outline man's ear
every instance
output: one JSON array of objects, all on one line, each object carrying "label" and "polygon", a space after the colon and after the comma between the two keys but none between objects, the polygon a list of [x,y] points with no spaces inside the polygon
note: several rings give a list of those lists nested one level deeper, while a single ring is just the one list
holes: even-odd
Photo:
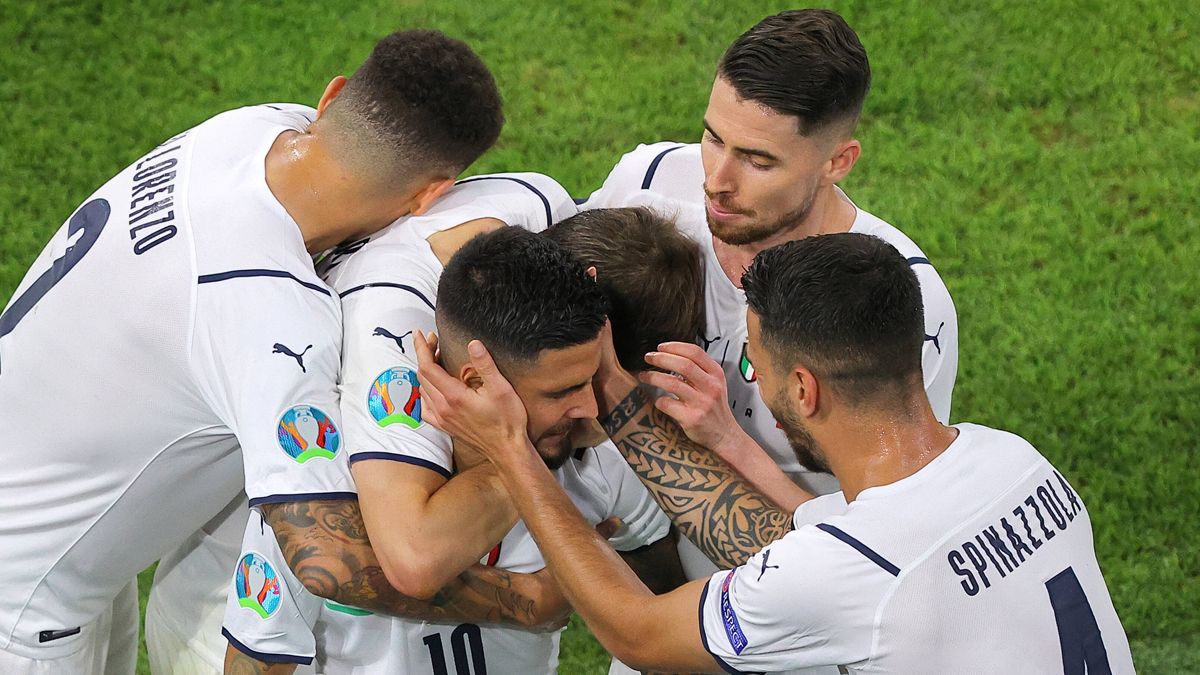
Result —
[{"label": "man's ear", "polygon": [[803,417],[811,417],[818,413],[820,406],[822,394],[820,384],[811,371],[802,367],[796,367],[790,373],[788,379],[788,393],[794,405],[794,409]]},{"label": "man's ear", "polygon": [[838,141],[828,162],[824,182],[831,184],[839,182],[849,174],[861,154],[861,143],[853,138],[844,140]]},{"label": "man's ear", "polygon": [[347,78],[339,74],[329,82],[317,105],[317,118],[319,119],[328,105],[339,95],[347,82]]},{"label": "man's ear", "polygon": [[430,183],[413,196],[413,208],[411,212],[412,215],[421,215],[428,211],[447,190],[454,185],[455,179],[450,177]]},{"label": "man's ear", "polygon": [[473,390],[478,389],[483,386],[484,382],[472,364],[469,362],[461,367],[458,377],[460,381],[465,384]]}]

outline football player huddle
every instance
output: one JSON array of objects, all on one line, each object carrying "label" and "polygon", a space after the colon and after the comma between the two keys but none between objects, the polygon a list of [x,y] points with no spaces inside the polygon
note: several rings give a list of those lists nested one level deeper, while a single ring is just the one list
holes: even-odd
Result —
[{"label": "football player huddle", "polygon": [[496,142],[505,118],[489,68],[464,43],[432,30],[404,30],[383,38],[352,76],[332,79],[314,107],[270,103],[224,112],[156,146],[82,202],[37,258],[0,317],[0,420],[10,434],[0,453],[0,549],[0,673],[134,673],[139,623],[136,574],[159,560],[145,621],[153,673],[556,673],[561,629],[575,611],[614,657],[610,672],[1133,673],[1130,649],[1095,556],[1088,512],[1080,492],[1024,438],[979,425],[949,422],[959,353],[956,308],[931,259],[901,230],[860,208],[838,186],[862,154],[854,132],[872,80],[866,52],[847,22],[829,10],[792,10],[762,19],[721,55],[697,143],[649,142],[623,156],[594,194],[577,201],[549,175],[528,171],[457,177]]}]

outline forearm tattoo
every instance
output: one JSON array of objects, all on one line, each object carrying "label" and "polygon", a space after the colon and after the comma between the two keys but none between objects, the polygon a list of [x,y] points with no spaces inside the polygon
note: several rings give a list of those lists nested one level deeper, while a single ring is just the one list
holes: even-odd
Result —
[{"label": "forearm tattoo", "polygon": [[532,593],[532,577],[493,568],[474,567],[466,570],[429,600],[420,600],[400,594],[388,582],[371,547],[356,500],[326,500],[264,505],[264,517],[274,530],[285,558],[296,576],[311,593],[340,603],[396,616],[430,621],[482,623],[541,629],[548,618],[539,615],[540,608]]},{"label": "forearm tattoo", "polygon": [[695,543],[708,558],[721,568],[738,566],[767,544],[783,536],[792,526],[791,517],[759,493],[713,453],[690,440],[674,420],[654,407],[652,398],[636,386],[603,422],[606,431],[663,510],[683,535]]}]

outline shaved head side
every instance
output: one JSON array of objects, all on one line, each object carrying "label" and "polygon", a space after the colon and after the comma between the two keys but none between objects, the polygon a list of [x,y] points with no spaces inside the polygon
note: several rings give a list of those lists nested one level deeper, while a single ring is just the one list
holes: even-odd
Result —
[{"label": "shaved head side", "polygon": [[467,44],[433,30],[407,30],[394,33],[380,40],[366,61],[354,73],[317,123],[335,141],[331,144],[339,161],[359,177],[377,180],[381,188],[431,176],[453,178],[494,144],[504,123],[500,95],[489,69]]}]

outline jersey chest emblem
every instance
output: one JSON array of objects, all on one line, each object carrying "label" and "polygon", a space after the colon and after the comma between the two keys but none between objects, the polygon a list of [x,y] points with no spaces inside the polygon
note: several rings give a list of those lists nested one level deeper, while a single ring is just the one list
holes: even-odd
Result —
[{"label": "jersey chest emblem", "polygon": [[743,343],[739,364],[739,370],[742,377],[747,383],[756,381],[756,372],[753,365],[749,359],[747,353],[748,343]]},{"label": "jersey chest emblem", "polygon": [[330,459],[334,458],[340,446],[340,435],[335,425],[325,412],[313,406],[297,405],[287,410],[280,419],[277,430],[278,442],[283,451],[299,463],[304,463],[315,457]]},{"label": "jersey chest emblem", "polygon": [[372,417],[381,428],[399,423],[414,430],[422,424],[421,409],[420,387],[416,372],[407,367],[397,366],[384,371],[374,381],[367,395],[367,407]]},{"label": "jersey chest emblem", "polygon": [[303,358],[307,351],[311,349],[313,345],[309,344],[301,352],[297,353],[282,343],[274,343],[271,354],[283,354],[296,360],[303,373],[307,373],[304,363]]},{"label": "jersey chest emblem", "polygon": [[277,574],[271,565],[260,554],[249,552],[241,559],[235,572],[234,585],[240,606],[252,610],[262,619],[267,619],[278,610],[281,600],[280,587]]}]

